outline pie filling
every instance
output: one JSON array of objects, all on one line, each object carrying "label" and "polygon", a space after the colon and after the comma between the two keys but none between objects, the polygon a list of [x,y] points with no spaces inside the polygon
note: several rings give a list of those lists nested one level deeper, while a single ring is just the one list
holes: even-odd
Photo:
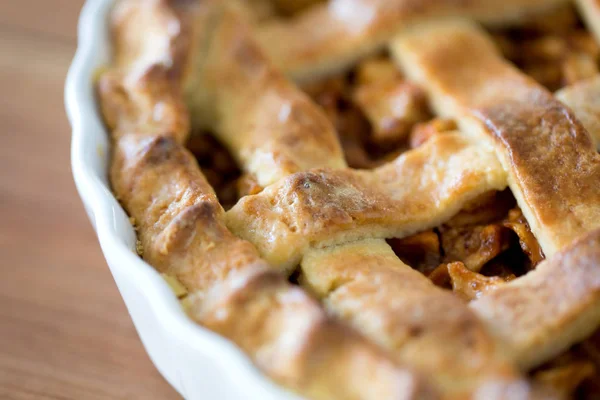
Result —
[{"label": "pie filling", "polygon": [[214,138],[210,133],[204,132],[200,132],[191,135],[186,146],[195,156],[204,175],[215,191],[221,204],[226,210],[232,207],[241,196],[243,178],[239,168],[229,151]]},{"label": "pie filling", "polygon": [[563,87],[597,75],[600,49],[589,31],[585,28],[576,11],[572,6],[567,5],[549,14],[539,17],[522,26],[513,29],[491,32],[504,57],[516,64],[524,72],[553,92]]},{"label": "pie filling", "polygon": [[[489,192],[474,200],[457,215],[437,228],[400,239],[389,239],[388,243],[400,259],[429,278],[434,284],[450,290],[466,301],[473,300],[503,284],[527,273],[545,258],[510,190],[500,192]],[[431,137],[458,130],[455,121],[436,117],[429,108],[426,94],[419,86],[405,79],[388,54],[380,53],[362,60],[349,72],[305,85],[303,89],[323,110],[336,129],[349,167],[360,169],[374,168],[392,160],[402,153],[420,146]],[[552,91],[598,74],[600,49],[570,5],[516,28],[492,31],[492,35],[503,55],[524,72]],[[580,398],[593,398],[600,395],[600,330],[590,338],[575,346],[552,361],[531,372],[533,378]],[[223,207],[228,210],[244,195],[259,193],[262,189],[252,177],[242,173],[227,150],[208,133],[198,133],[189,140],[188,147],[196,157],[205,176],[214,189]],[[262,9],[261,19],[275,12],[287,16],[316,0],[296,1],[298,8]],[[297,275],[293,274],[291,279],[295,284]],[[295,2],[280,2],[288,5]]]},{"label": "pie filling", "polygon": [[322,3],[326,0],[247,0],[248,10],[247,10],[253,20],[258,21],[263,21],[274,18],[289,18],[301,12],[318,3]]}]

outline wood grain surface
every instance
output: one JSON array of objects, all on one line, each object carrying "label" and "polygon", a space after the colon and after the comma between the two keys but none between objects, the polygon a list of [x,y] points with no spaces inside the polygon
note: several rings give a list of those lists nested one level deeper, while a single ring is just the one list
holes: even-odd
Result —
[{"label": "wood grain surface", "polygon": [[0,6],[0,130],[2,137],[0,148],[0,291],[0,399],[175,399],[180,398],[154,368],[143,348],[103,258],[98,243],[75,190],[71,175],[69,158],[70,132],[63,105],[63,90],[65,75],[75,49],[76,18],[84,0],[1,0]]}]

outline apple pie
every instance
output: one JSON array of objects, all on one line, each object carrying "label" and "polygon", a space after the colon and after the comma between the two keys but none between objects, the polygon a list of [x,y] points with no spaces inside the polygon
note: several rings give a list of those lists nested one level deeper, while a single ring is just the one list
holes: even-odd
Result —
[{"label": "apple pie", "polygon": [[304,397],[318,399],[510,399],[599,398],[600,390],[600,2],[552,0],[120,0],[111,11],[112,62],[100,75],[96,84],[101,111],[112,140],[110,179],[114,192],[137,230],[139,255],[177,287],[177,294],[190,319],[234,342],[267,377]]}]

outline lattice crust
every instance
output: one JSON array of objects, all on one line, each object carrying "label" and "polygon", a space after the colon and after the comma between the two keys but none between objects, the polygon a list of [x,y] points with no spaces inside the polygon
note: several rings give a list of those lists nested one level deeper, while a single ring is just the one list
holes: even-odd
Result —
[{"label": "lattice crust", "polygon": [[[396,171],[390,176],[377,175],[383,170],[390,169],[389,165],[373,172],[353,172],[357,177],[345,172],[313,171],[294,175],[256,195],[244,198],[227,215],[228,225],[233,231],[255,243],[261,253],[273,264],[286,268],[295,263],[308,247],[328,245],[366,237],[397,237],[438,225],[462,207],[460,192],[460,177],[474,185],[464,184],[470,190],[463,190],[473,197],[492,188],[503,188],[506,176],[493,157],[481,156],[481,150],[489,146],[480,138],[486,138],[486,127],[477,127],[477,132],[471,127],[472,139],[480,141],[463,153],[449,143],[454,135],[444,135],[433,139],[421,148],[404,154],[396,162]],[[432,360],[414,355],[404,356],[414,346],[418,349],[418,340],[412,340],[406,346],[399,345],[405,336],[401,331],[419,325],[416,321],[391,320],[385,328],[381,328],[382,313],[387,317],[399,313],[392,305],[393,296],[384,294],[384,289],[375,285],[370,289],[362,282],[352,281],[353,252],[347,249],[333,257],[302,262],[302,269],[312,287],[322,288],[316,293],[327,298],[333,278],[327,272],[335,259],[344,260],[339,264],[346,266],[346,271],[337,268],[335,277],[344,283],[348,280],[363,290],[352,290],[353,309],[349,310],[342,300],[326,302],[333,312],[352,321],[370,336],[392,348],[400,349],[399,358],[417,365]],[[489,98],[503,104],[503,98],[490,90],[506,86],[506,81],[495,82],[499,70],[508,69],[513,73],[519,84],[527,83],[524,90],[543,92],[547,102],[562,113],[569,113],[548,94],[515,71],[497,56],[495,49],[476,47],[456,38],[452,31],[438,28],[445,25],[438,22],[433,27],[440,30],[439,37],[423,29],[416,30],[413,36],[403,35],[400,40],[409,41],[415,37],[414,49],[436,55],[447,62],[431,63],[437,67],[435,74],[448,77],[448,82],[456,82],[452,76],[475,78],[477,71],[490,71],[481,81],[481,87],[472,82],[475,94],[490,93]],[[419,322],[423,337],[439,342],[441,336],[446,338],[445,349],[434,348],[439,356],[445,350],[451,353],[454,349],[449,344],[452,336],[442,330],[439,326],[453,327],[453,323],[435,325],[436,321]],[[460,371],[439,363],[422,368],[436,371],[435,375],[446,390],[451,390],[449,382],[458,386]],[[543,345],[552,356],[565,349],[558,334]],[[594,228],[598,220],[592,219],[589,226],[578,226],[562,243],[569,243],[574,238]],[[597,212],[600,201],[592,192],[588,202],[581,198],[573,199],[580,206],[588,205],[592,213]],[[561,319],[558,315],[556,320],[539,320],[534,334],[543,334]],[[414,61],[406,68],[411,76],[424,80],[423,85],[426,89],[440,77],[411,74]],[[462,50],[461,55],[469,67],[472,63],[476,66],[463,72],[457,59],[447,55],[454,50]],[[471,52],[485,60],[494,59],[498,68],[490,68],[489,62],[482,66],[477,59],[463,57]],[[378,281],[369,261],[360,263],[366,269],[363,273],[374,282]],[[577,296],[567,301],[569,311],[577,310],[583,300]],[[436,150],[436,144],[461,161],[457,163],[447,162],[444,154]],[[436,307],[435,290],[415,290],[425,297],[429,296]],[[479,31],[470,31],[465,36],[481,41],[485,39]],[[596,315],[590,315],[586,325],[594,330],[598,323]],[[582,150],[590,146],[585,141],[586,135],[581,129],[579,135],[583,137],[583,144],[571,146]],[[520,155],[526,166],[538,156],[529,154]],[[385,279],[386,287],[394,287],[395,273]],[[522,343],[518,343],[519,352],[536,351]],[[390,185],[384,195],[380,195],[377,189],[381,185]],[[453,117],[446,102],[438,108]],[[396,259],[396,268],[393,263],[383,270],[395,271],[401,262]],[[533,180],[541,169],[535,168],[528,173]],[[364,251],[372,246],[360,243],[353,245]],[[412,53],[404,46],[401,57],[409,57]],[[418,156],[421,152],[431,157],[428,163]],[[378,303],[369,299],[376,287]],[[571,337],[563,341],[571,344],[582,337]],[[379,316],[374,323],[362,315]],[[448,214],[436,215],[435,205]],[[589,297],[597,288],[592,285],[586,292]],[[550,245],[545,245],[547,255],[555,251]],[[442,307],[451,305],[441,297],[439,303]],[[496,187],[485,185],[495,181],[488,176],[496,176]],[[448,188],[452,189],[447,196],[437,194]],[[597,302],[592,300],[586,308],[587,313]],[[478,172],[489,179],[474,179]],[[539,151],[551,150],[553,146],[545,145]],[[592,185],[597,179],[592,175],[587,182]],[[446,185],[440,175],[453,180]],[[506,169],[509,174],[515,163],[509,163]],[[404,169],[398,166],[412,165],[413,159],[415,167]],[[596,154],[589,148],[593,164]],[[457,202],[456,206],[448,204],[445,199]],[[456,375],[449,377],[443,375],[449,371]],[[403,177],[402,186],[398,185],[399,177]],[[463,377],[474,375],[463,371]],[[398,282],[403,282],[406,277],[398,277]],[[382,264],[369,258],[376,266]],[[449,41],[442,41],[441,37],[449,37]],[[415,220],[421,223],[415,229]],[[542,139],[546,132],[539,132]],[[421,217],[419,210],[426,210]],[[527,357],[518,353],[517,358]],[[552,123],[561,121],[555,117]],[[424,313],[429,316],[440,313]],[[456,347],[464,352],[459,343]],[[432,92],[434,102],[437,94]],[[385,219],[380,209],[385,210]],[[554,230],[564,235],[569,233]],[[442,68],[449,72],[444,75]],[[432,178],[431,182],[423,179]],[[457,24],[451,23],[453,29]]]},{"label": "lattice crust", "polygon": [[595,231],[584,237],[564,251],[538,265],[536,269],[523,277],[501,286],[470,305],[488,326],[490,331],[509,344],[508,348],[515,360],[524,368],[529,368],[549,359],[591,334],[597,329],[600,319],[600,276],[598,272],[598,260],[600,260],[600,233]]},{"label": "lattice crust", "polygon": [[187,300],[191,317],[205,326],[231,339],[252,356],[256,364],[277,381],[306,395],[317,398],[331,398],[336,394],[353,398],[410,398],[425,395],[417,379],[409,372],[396,367],[374,347],[350,330],[327,318],[317,303],[298,288],[291,285],[260,258],[252,245],[232,235],[221,222],[223,211],[199,170],[192,155],[171,137],[158,135],[149,139],[133,133],[115,142],[115,166],[122,162],[127,166],[113,169],[113,182],[121,200],[138,224],[145,259],[161,272],[177,277],[191,295]]},{"label": "lattice crust", "polygon": [[402,35],[392,42],[392,51],[410,78],[420,83],[429,94],[434,107],[441,115],[456,118],[466,134],[485,142],[491,142],[509,176],[509,185],[543,250],[548,257],[569,244],[582,234],[600,226],[600,161],[600,156],[592,145],[589,135],[575,116],[546,90],[503,60],[493,44],[479,28],[467,22],[450,22],[424,25]]},{"label": "lattice crust", "polygon": [[[385,354],[350,329],[327,317],[319,305],[299,288],[290,284],[261,259],[252,245],[232,235],[223,224],[223,210],[192,156],[183,146],[188,130],[181,130],[179,121],[186,120],[185,108],[180,107],[182,58],[171,58],[164,64],[170,55],[162,54],[155,58],[148,56],[145,66],[138,59],[125,62],[101,77],[99,88],[104,114],[113,132],[113,151],[111,178],[114,190],[136,223],[145,259],[160,271],[177,278],[190,294],[186,300],[190,316],[198,322],[232,340],[248,353],[259,367],[277,381],[309,397],[327,399],[339,396],[350,399],[411,398],[432,397],[431,392],[415,374],[391,362]],[[197,23],[206,22],[204,10],[189,2],[179,2],[175,8],[162,1],[137,3],[121,2],[116,11],[116,32],[129,20],[140,24],[161,19],[165,35],[179,27],[181,35],[194,17]],[[147,116],[158,109],[181,113],[176,119],[163,114]],[[187,37],[173,38],[178,46]],[[125,12],[131,13],[127,19],[122,19]],[[134,41],[139,37],[125,38]]]},{"label": "lattice crust", "polygon": [[392,162],[372,171],[346,170],[314,170],[294,174],[267,188],[259,194],[245,197],[226,214],[227,225],[233,232],[255,244],[263,256],[274,266],[288,270],[299,262],[303,253],[312,245],[321,247],[369,237],[403,237],[441,224],[459,211],[466,203],[482,193],[492,190],[503,190],[506,186],[506,174],[492,151],[468,140],[459,134],[450,133],[435,137],[419,148],[405,153]]},{"label": "lattice crust", "polygon": [[218,133],[218,137],[231,151],[245,171],[255,177],[260,186],[266,186],[294,172],[314,167],[342,168],[346,166],[335,131],[325,116],[311,100],[268,63],[262,52],[254,42],[246,40],[250,34],[249,29],[235,18],[221,17],[210,37],[206,39],[203,47],[194,53],[194,66],[186,83],[186,96],[193,112],[195,124],[207,127]]},{"label": "lattice crust", "polygon": [[[497,380],[514,378],[515,373],[509,362],[501,353],[501,347],[490,337],[477,318],[457,296],[436,286],[421,274],[399,260],[386,242],[378,239],[369,239],[328,248],[309,250],[302,261],[302,281],[325,302],[326,307],[334,314],[347,321],[392,353],[399,361],[412,365],[431,374],[432,380],[447,393],[467,393]],[[456,363],[460,359],[470,361],[462,363]]]},{"label": "lattice crust", "polygon": [[[566,89],[558,96],[582,117],[583,127],[565,106],[501,59],[482,31],[467,22],[424,24],[393,39],[391,48],[410,77],[422,83],[440,113],[460,120],[462,132],[445,132],[373,171],[347,169],[334,130],[321,111],[274,68],[254,41],[239,12],[219,1],[123,0],[114,10],[115,67],[104,73],[98,85],[103,114],[114,138],[110,180],[116,193],[136,223],[144,258],[159,271],[177,278],[189,293],[184,302],[191,318],[238,344],[264,372],[280,383],[312,398],[433,398],[432,386],[445,398],[549,398],[520,378],[518,370],[546,361],[600,326],[600,229],[589,233],[599,225],[598,157],[583,126],[597,132],[593,102],[580,103],[574,92],[593,93],[594,81]],[[547,255],[558,253],[524,277],[496,287],[468,306],[399,260],[382,238],[401,237],[442,224],[482,193],[503,189],[509,184]],[[318,5],[287,24],[258,29],[263,43],[276,31],[294,52],[281,59],[281,49],[273,44],[265,48],[289,70],[307,77],[338,68],[390,39],[403,21],[458,13],[496,24],[514,21],[564,1],[365,1],[334,0],[328,8]],[[210,128],[241,165],[265,190],[244,198],[226,214],[184,143],[193,126]],[[283,278],[300,262],[300,284],[318,297],[329,311],[365,335],[327,317],[316,301]],[[400,364],[431,375],[431,386]],[[313,53],[301,52],[300,39],[312,46]],[[311,35],[303,34],[307,21],[327,22],[310,26]]]},{"label": "lattice crust", "polygon": [[296,79],[307,80],[347,68],[361,57],[379,48],[384,47],[388,39],[401,29],[408,25],[422,20],[459,15],[472,18],[494,26],[512,24],[523,20],[535,13],[544,11],[568,2],[567,0],[508,0],[504,1],[490,0],[467,1],[445,0],[332,0],[324,4],[317,5],[291,20],[277,21],[265,25],[257,32],[260,42],[279,66]]}]

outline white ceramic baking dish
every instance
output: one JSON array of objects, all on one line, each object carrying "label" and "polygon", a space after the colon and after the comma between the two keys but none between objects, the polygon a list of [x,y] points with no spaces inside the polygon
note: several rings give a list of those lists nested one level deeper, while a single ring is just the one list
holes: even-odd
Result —
[{"label": "white ceramic baking dish", "polygon": [[98,68],[108,63],[110,46],[107,25],[107,15],[114,0],[88,0],[82,10],[78,28],[78,48],[67,77],[65,92],[67,114],[72,126],[72,144],[71,153],[72,169],[77,189],[96,232],[104,255],[142,341],[155,366],[165,378],[183,397],[191,399],[280,399],[291,400],[299,398],[274,385],[257,371],[249,360],[235,345],[188,319],[170,288],[156,271],[135,254],[135,234],[126,214],[111,192],[107,178],[109,147],[108,136],[99,114],[94,93],[93,78]]}]

